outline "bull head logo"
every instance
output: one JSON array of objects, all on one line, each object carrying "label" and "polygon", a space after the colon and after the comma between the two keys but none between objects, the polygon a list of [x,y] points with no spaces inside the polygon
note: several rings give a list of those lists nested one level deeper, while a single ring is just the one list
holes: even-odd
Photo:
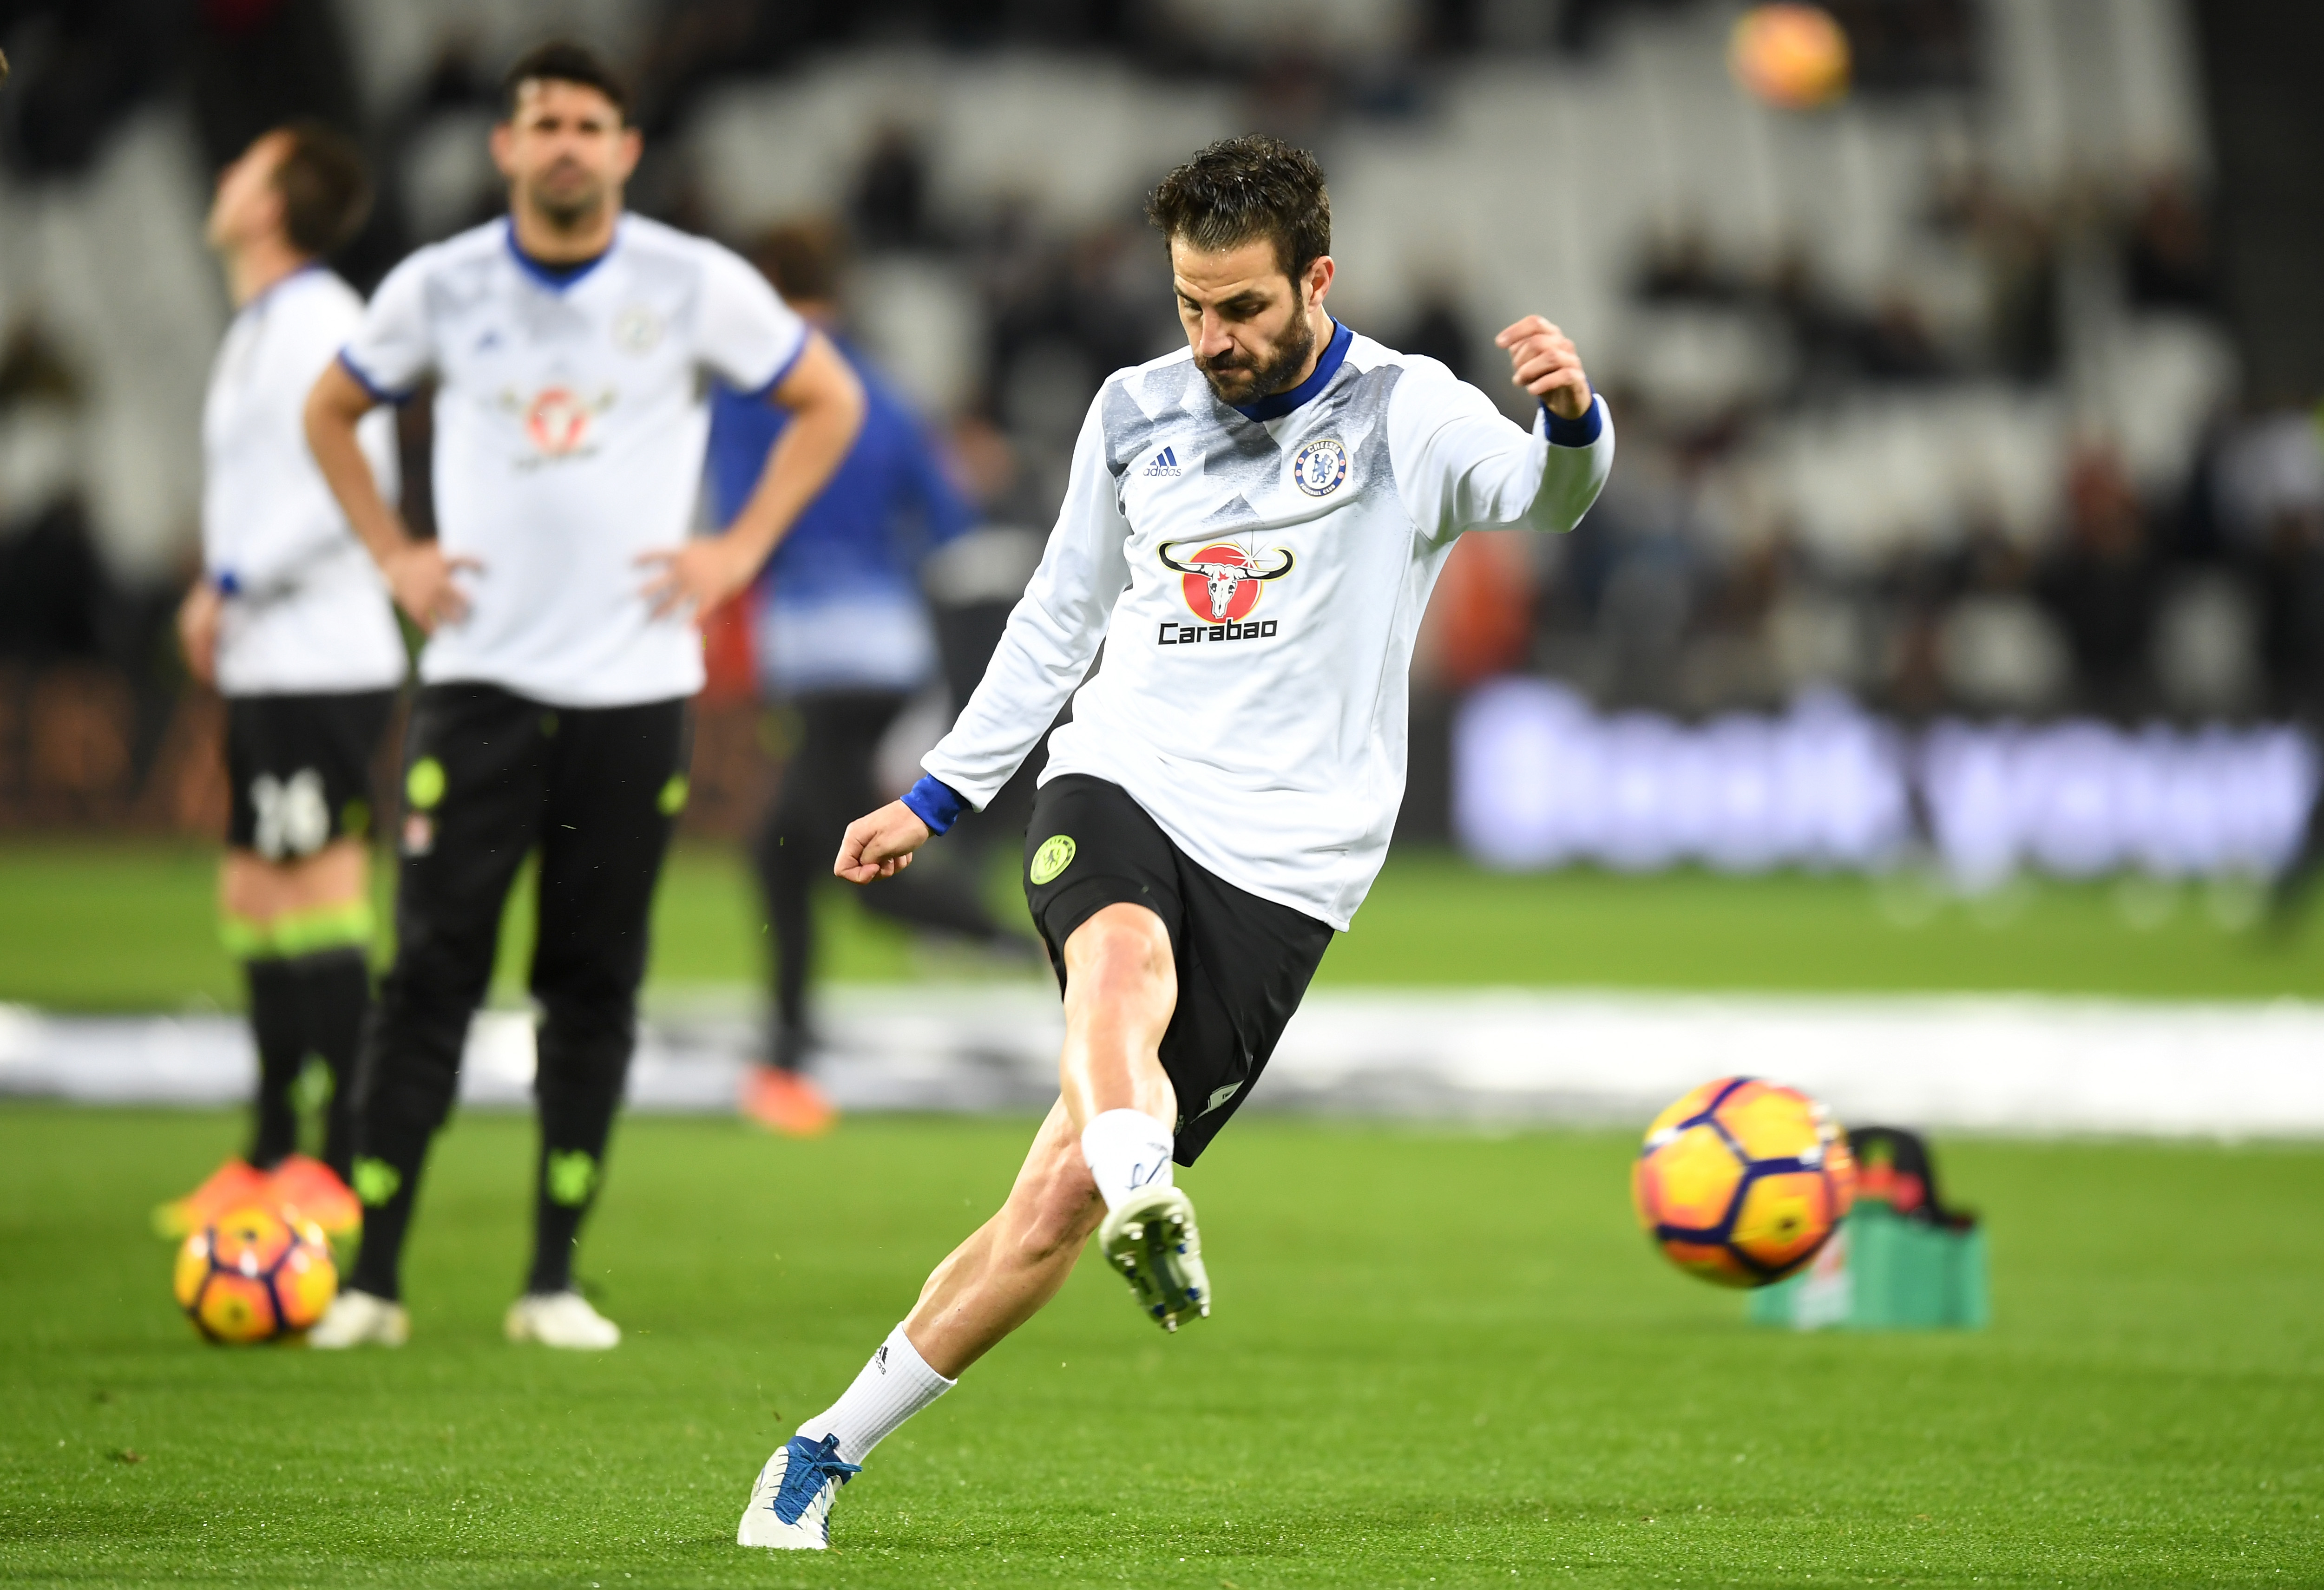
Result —
[{"label": "bull head logo", "polygon": [[1230,616],[1230,608],[1244,581],[1263,582],[1278,578],[1291,571],[1296,561],[1291,551],[1279,547],[1272,549],[1281,561],[1272,567],[1261,568],[1253,554],[1230,545],[1212,545],[1194,555],[1192,562],[1179,562],[1171,556],[1174,547],[1186,542],[1163,543],[1158,549],[1159,559],[1167,569],[1205,581],[1213,621],[1225,621]]}]

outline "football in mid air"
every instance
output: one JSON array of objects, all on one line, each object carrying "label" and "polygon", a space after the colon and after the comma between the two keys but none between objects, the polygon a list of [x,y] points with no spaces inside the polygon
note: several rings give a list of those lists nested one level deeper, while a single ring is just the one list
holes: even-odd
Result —
[{"label": "football in mid air", "polygon": [[1756,5],[1738,18],[1729,39],[1729,68],[1736,80],[1748,92],[1768,105],[1793,111],[1815,110],[1837,102],[1846,95],[1850,78],[1850,58],[1847,36],[1831,13],[1813,4],[1778,3]]},{"label": "football in mid air", "polygon": [[1856,1171],[1846,1137],[1822,1105],[1796,1090],[1752,1078],[1731,1077],[1702,1084],[1671,1105],[1650,1125],[1632,1172],[1633,1199],[1640,1222],[1665,1255],[1684,1271],[1717,1283],[1747,1288],[1768,1284],[1797,1272],[1822,1245],[1852,1203]]},{"label": "football in mid air", "polygon": [[238,1209],[190,1234],[180,1247],[175,1267],[173,1290],[178,1302],[199,1331],[212,1342],[244,1346],[301,1332],[317,1322],[336,1294],[338,1274],[321,1228],[293,1213],[254,1206]]}]

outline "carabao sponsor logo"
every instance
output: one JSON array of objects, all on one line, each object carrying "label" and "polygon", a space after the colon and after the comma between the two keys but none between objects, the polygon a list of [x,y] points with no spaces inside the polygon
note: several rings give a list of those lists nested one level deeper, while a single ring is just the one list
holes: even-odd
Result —
[{"label": "carabao sponsor logo", "polygon": [[1181,590],[1189,610],[1198,618],[1213,624],[1245,619],[1259,601],[1263,584],[1292,572],[1296,559],[1287,548],[1273,547],[1271,558],[1265,560],[1248,549],[1228,543],[1211,544],[1182,562],[1172,556],[1174,547],[1187,544],[1164,542],[1157,552],[1165,567],[1182,574]]},{"label": "carabao sponsor logo", "polygon": [[527,400],[512,392],[503,392],[499,401],[503,409],[517,414],[534,452],[518,460],[519,467],[530,468],[594,453],[595,419],[613,406],[616,395],[611,388],[588,395],[559,384],[542,388]]},{"label": "carabao sponsor logo", "polygon": [[1259,620],[1250,617],[1266,584],[1292,572],[1296,560],[1290,550],[1276,547],[1266,556],[1231,543],[1213,544],[1180,561],[1172,549],[1182,543],[1163,543],[1157,555],[1166,567],[1181,574],[1181,594],[1191,613],[1203,622],[1192,625],[1167,619],[1157,626],[1157,645],[1168,646],[1272,638],[1277,631],[1277,620]]},{"label": "carabao sponsor logo", "polygon": [[526,414],[526,434],[544,455],[561,455],[576,451],[586,439],[593,417],[592,408],[568,389],[554,386],[537,393]]}]

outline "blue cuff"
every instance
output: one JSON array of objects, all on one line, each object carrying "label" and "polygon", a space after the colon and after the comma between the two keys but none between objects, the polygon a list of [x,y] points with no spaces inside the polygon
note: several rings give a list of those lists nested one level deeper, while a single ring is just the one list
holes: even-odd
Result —
[{"label": "blue cuff", "polygon": [[352,358],[344,347],[337,354],[337,362],[376,402],[400,405],[410,399],[411,392],[398,393],[380,384]]},{"label": "blue cuff", "polygon": [[1591,403],[1583,416],[1571,419],[1562,418],[1550,409],[1545,402],[1542,406],[1547,440],[1554,446],[1568,447],[1586,447],[1593,445],[1602,432],[1601,403],[1593,391]]},{"label": "blue cuff", "polygon": [[927,824],[932,835],[943,835],[970,807],[969,803],[960,794],[932,776],[924,775],[902,798],[903,803]]},{"label": "blue cuff", "polygon": [[770,400],[775,391],[795,369],[807,350],[813,334],[810,330],[769,379],[760,386],[739,394],[747,400],[761,401]]}]

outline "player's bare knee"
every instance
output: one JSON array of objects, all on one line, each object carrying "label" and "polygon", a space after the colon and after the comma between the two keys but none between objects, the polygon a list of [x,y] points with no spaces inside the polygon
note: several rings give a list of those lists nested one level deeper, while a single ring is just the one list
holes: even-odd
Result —
[{"label": "player's bare knee", "polygon": [[1019,1261],[1035,1266],[1053,1261],[1061,1252],[1076,1251],[1102,1218],[1103,1203],[1084,1169],[1078,1178],[1054,1178],[1025,1213],[1027,1217],[1011,1235]]},{"label": "player's bare knee", "polygon": [[1082,1157],[1077,1140],[1067,1134],[1053,1144],[1045,1139],[1037,1164],[1029,1166],[1011,1191],[1000,1234],[1019,1262],[1037,1264],[1053,1258],[1063,1248],[1077,1248],[1102,1217],[1103,1206],[1094,1181]]}]

